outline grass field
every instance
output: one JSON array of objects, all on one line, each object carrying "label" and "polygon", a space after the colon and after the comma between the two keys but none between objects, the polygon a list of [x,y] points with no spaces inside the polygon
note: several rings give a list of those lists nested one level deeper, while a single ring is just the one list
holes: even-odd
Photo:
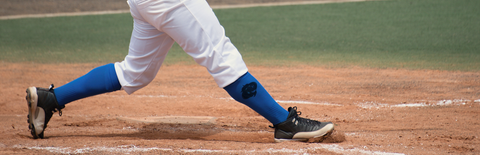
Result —
[{"label": "grass field", "polygon": [[[330,4],[262,7],[214,10],[225,29],[227,34],[240,51],[248,65],[309,65],[329,67],[345,67],[354,66],[382,68],[432,69],[447,70],[480,71],[480,10],[476,7],[480,5],[480,1],[468,0],[390,0],[388,1],[374,1],[350,3],[334,3]],[[0,60],[6,62],[70,63],[96,62],[103,63],[121,61],[127,53],[129,40],[132,28],[132,17],[128,14],[108,15],[5,20],[0,20]],[[194,63],[176,44],[170,52],[166,64],[183,63]]]}]

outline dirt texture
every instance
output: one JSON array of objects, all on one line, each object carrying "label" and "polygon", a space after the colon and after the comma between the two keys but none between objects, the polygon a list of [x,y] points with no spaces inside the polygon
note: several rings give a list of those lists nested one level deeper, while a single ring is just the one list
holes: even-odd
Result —
[{"label": "dirt texture", "polygon": [[[64,64],[58,65],[7,63],[0,63],[1,88],[0,109],[1,125],[0,154],[62,153],[71,154],[79,153],[110,154],[128,153],[139,154],[316,154],[364,154],[387,153],[424,154],[479,154],[480,142],[478,129],[480,129],[480,72],[452,72],[446,71],[349,68],[333,69],[305,66],[291,68],[285,67],[266,67],[250,66],[250,71],[284,108],[295,106],[302,112],[301,116],[322,121],[333,121],[338,137],[319,143],[310,143],[296,142],[273,143],[273,129],[269,128],[270,123],[244,105],[231,99],[223,89],[217,87],[212,78],[203,67],[182,65],[164,66],[155,80],[145,88],[131,95],[121,91],[99,95],[69,103],[63,111],[63,116],[54,115],[45,132],[46,139],[32,139],[27,126],[27,105],[25,99],[25,89],[30,86],[48,87],[51,83],[60,86],[86,73],[100,64]],[[150,117],[152,116],[209,116],[216,117],[216,123],[207,125],[157,124],[147,124],[118,121],[118,117]]]},{"label": "dirt texture", "polygon": [[[131,95],[121,91],[99,95],[69,103],[63,111],[63,115],[54,114],[45,132],[45,139],[32,139],[28,129],[25,89],[31,86],[48,87],[51,83],[60,86],[83,75],[100,64],[58,64],[8,63],[0,62],[0,125],[0,154],[177,154],[390,154],[480,154],[480,121],[480,72],[460,72],[425,70],[370,69],[357,67],[332,69],[308,66],[284,67],[269,67],[249,66],[250,71],[284,108],[297,106],[303,117],[324,121],[332,121],[335,125],[335,132],[320,143],[289,142],[274,143],[271,124],[246,106],[233,100],[223,89],[217,87],[213,79],[204,68],[199,66],[179,65],[163,66],[155,80],[148,86]],[[128,8],[124,0],[0,0],[0,15],[27,14],[84,11],[119,10]],[[119,121],[122,117],[151,117],[153,116],[211,116],[217,118],[215,124],[202,125],[198,124],[150,124]],[[213,1],[209,4],[247,3],[268,1]]]}]

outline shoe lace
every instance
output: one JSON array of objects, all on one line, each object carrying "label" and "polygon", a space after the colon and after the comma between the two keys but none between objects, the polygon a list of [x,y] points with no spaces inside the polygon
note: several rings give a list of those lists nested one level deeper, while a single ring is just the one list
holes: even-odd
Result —
[{"label": "shoe lace", "polygon": [[293,107],[289,107],[288,111],[295,110],[297,112],[297,116],[302,114],[301,111],[297,111],[297,107],[295,106]]},{"label": "shoe lace", "polygon": [[58,110],[59,114],[59,116],[62,116],[62,111],[60,109],[54,109],[53,108],[53,112],[57,112],[57,110]]},{"label": "shoe lace", "polygon": [[[302,112],[301,111],[297,111],[297,107],[296,106],[292,107],[289,107],[288,109],[289,113],[291,110],[295,110],[296,111],[296,115],[292,117],[295,117],[296,121],[298,121],[298,123],[308,125],[314,125],[320,123],[319,121],[309,119],[301,117],[298,116],[302,114]],[[269,125],[270,128],[274,128],[277,126],[273,125],[274,126]]]},{"label": "shoe lace", "polygon": [[[59,112],[59,116],[62,116],[62,112],[60,106],[59,108],[57,103],[57,107],[52,110],[53,114],[54,113],[58,111]],[[49,91],[53,92],[54,84],[51,84],[49,87]]]},{"label": "shoe lace", "polygon": [[309,119],[308,118],[296,117],[296,118],[299,123],[299,124],[312,125],[317,125],[321,122],[315,120]]},{"label": "shoe lace", "polygon": [[306,118],[300,117],[298,116],[302,114],[301,111],[297,111],[297,107],[295,106],[290,108],[289,107],[289,111],[293,109],[294,110],[297,112],[297,116],[296,114],[295,118],[299,123],[309,125],[314,125],[320,123],[319,121],[314,120]]}]

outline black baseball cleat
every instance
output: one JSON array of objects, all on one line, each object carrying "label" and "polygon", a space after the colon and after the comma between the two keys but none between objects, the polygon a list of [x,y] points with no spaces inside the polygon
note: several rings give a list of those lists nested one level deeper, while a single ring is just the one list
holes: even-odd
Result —
[{"label": "black baseball cleat", "polygon": [[331,133],[334,129],[333,123],[329,122],[321,122],[300,117],[297,113],[297,107],[288,107],[289,114],[287,120],[274,126],[275,130],[274,135],[275,142],[292,141],[308,141],[311,139],[321,138],[327,134],[327,133]]},{"label": "black baseball cleat", "polygon": [[27,94],[26,98],[29,110],[28,117],[29,128],[34,139],[40,138],[44,138],[44,131],[50,119],[58,109],[60,117],[62,114],[61,110],[65,106],[60,107],[56,99],[53,88],[53,83],[48,89],[44,88],[31,87],[27,88],[26,92]]}]

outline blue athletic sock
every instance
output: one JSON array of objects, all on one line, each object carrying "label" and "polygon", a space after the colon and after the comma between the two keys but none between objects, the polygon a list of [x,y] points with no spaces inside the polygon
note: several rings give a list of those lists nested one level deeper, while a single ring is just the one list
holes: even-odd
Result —
[{"label": "blue athletic sock", "polygon": [[279,105],[264,88],[251,74],[247,72],[246,74],[242,76],[233,83],[224,88],[230,95],[232,97],[237,101],[242,103],[246,105],[261,115],[268,120],[274,125],[284,122],[287,118],[289,112]]},{"label": "blue athletic sock", "polygon": [[111,63],[106,65],[98,67],[92,70],[88,73],[58,88],[54,89],[55,95],[57,99],[59,106],[64,106],[64,105],[73,101],[91,96],[113,91],[120,90],[121,86],[119,82],[115,71],[114,64]]}]

